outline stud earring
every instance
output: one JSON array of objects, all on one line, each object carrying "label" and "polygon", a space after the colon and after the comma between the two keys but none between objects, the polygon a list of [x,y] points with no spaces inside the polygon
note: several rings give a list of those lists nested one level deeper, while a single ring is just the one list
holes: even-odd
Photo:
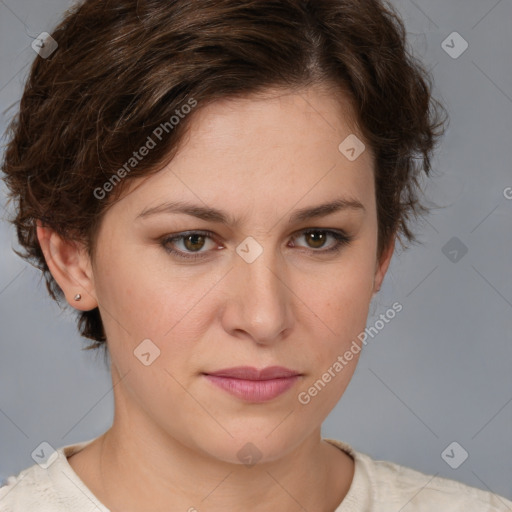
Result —
[{"label": "stud earring", "polygon": [[81,296],[80,294],[76,294],[74,298],[75,301],[79,301],[81,300]]}]

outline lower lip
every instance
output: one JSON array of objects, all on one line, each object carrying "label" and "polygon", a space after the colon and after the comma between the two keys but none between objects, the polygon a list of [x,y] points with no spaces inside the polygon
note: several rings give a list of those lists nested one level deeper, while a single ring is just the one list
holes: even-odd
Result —
[{"label": "lower lip", "polygon": [[261,403],[272,399],[280,395],[288,390],[296,383],[300,376],[281,378],[266,380],[247,380],[216,376],[212,375],[204,375],[209,381],[233,395],[246,401]]}]

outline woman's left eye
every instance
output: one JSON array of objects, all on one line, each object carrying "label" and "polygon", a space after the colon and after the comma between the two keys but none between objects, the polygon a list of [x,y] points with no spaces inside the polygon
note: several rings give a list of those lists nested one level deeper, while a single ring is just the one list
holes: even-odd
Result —
[{"label": "woman's left eye", "polygon": [[[217,246],[213,241],[213,233],[208,231],[191,231],[165,237],[161,242],[162,245],[167,252],[172,254],[178,258],[187,259],[194,259],[203,258],[207,251],[201,251],[207,244],[207,239],[211,242],[213,246]],[[306,229],[292,236],[293,246],[295,246],[295,241],[301,237],[305,237],[306,242],[309,246],[310,252],[322,254],[338,252],[343,246],[351,242],[353,237],[342,231],[326,229]],[[326,244],[326,240],[330,237],[334,239],[334,243],[326,249],[322,249]],[[177,249],[172,247],[181,242],[183,248]]]},{"label": "woman's left eye", "polygon": [[323,229],[307,229],[292,238],[295,240],[303,236],[306,238],[308,244],[313,243],[308,248],[318,249],[324,247],[326,239],[331,236],[334,240],[334,243],[328,249],[316,250],[312,252],[329,253],[336,252],[340,250],[342,246],[346,245],[352,241],[353,237],[342,231],[338,231]]}]

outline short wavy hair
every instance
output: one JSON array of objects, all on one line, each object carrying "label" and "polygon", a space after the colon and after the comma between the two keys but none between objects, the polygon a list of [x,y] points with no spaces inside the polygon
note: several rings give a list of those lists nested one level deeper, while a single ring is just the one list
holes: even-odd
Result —
[{"label": "short wavy hair", "polygon": [[[386,1],[370,0],[84,0],[67,11],[51,35],[59,46],[49,55],[36,57],[30,70],[19,107],[8,128],[8,140],[2,164],[9,200],[16,201],[14,223],[23,252],[14,251],[42,271],[50,297],[58,302],[65,296],[50,272],[37,238],[36,219],[68,240],[84,243],[92,258],[100,220],[131,179],[155,173],[172,159],[198,109],[220,99],[243,98],[275,87],[295,91],[317,84],[332,85],[333,95],[349,99],[356,112],[358,129],[374,152],[379,258],[395,234],[401,243],[418,241],[409,224],[411,219],[429,210],[420,200],[420,176],[431,172],[431,157],[438,138],[442,135],[447,117],[443,105],[432,96],[432,78],[407,48],[405,26],[394,8]],[[78,311],[78,328],[81,335],[95,341],[85,349],[105,347],[106,337],[98,307],[90,311]],[[159,133],[161,139],[143,158],[134,160],[134,150],[144,146]],[[195,111],[187,115],[186,105],[196,105]]]}]

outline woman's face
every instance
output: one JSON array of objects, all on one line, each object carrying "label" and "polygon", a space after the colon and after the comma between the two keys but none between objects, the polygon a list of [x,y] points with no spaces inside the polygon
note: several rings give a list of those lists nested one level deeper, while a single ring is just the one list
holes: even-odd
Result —
[{"label": "woman's face", "polygon": [[[352,137],[339,149],[340,144],[355,132],[341,106],[330,96],[313,87],[299,94],[290,93],[269,99],[230,100],[215,103],[197,112],[188,141],[170,164],[155,175],[131,181],[129,192],[106,213],[99,231],[93,271],[92,294],[97,298],[108,340],[113,372],[121,378],[115,387],[116,402],[130,428],[163,434],[194,450],[225,461],[242,463],[240,449],[257,451],[261,461],[278,459],[315,432],[346,390],[359,357],[358,353],[316,394],[307,392],[348,349],[365,327],[370,300],[382,281],[389,259],[377,266],[377,221],[372,157],[368,148],[359,155]],[[295,371],[300,376],[284,381],[246,383],[236,395],[214,383],[235,386],[235,380],[209,378],[205,374],[240,366],[256,367],[282,366]],[[337,234],[350,237],[346,244],[336,238]]]}]

